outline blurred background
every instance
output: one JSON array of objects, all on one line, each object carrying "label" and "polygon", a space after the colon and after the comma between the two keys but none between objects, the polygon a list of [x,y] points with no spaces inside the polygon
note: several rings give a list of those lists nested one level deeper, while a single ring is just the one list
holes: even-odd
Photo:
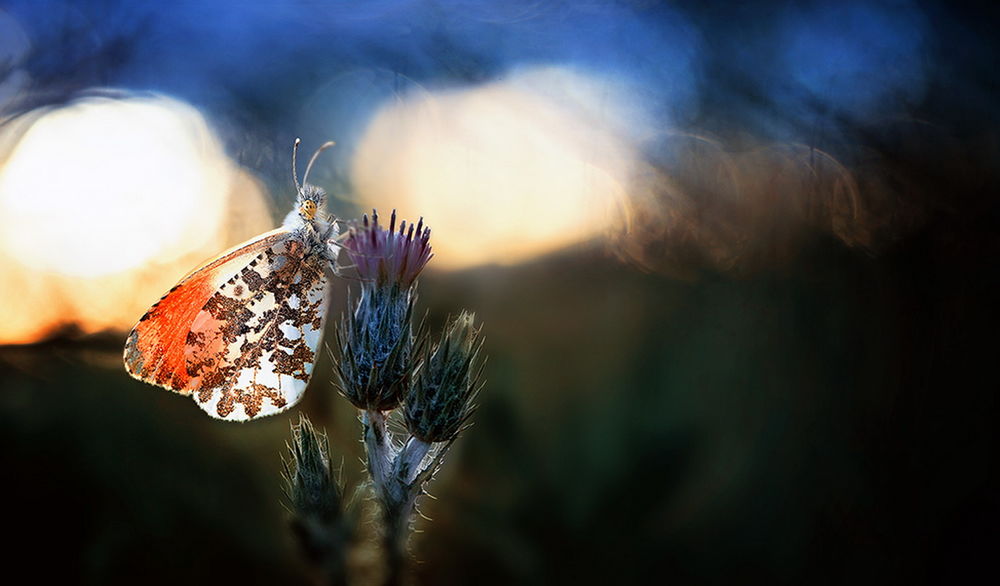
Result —
[{"label": "blurred background", "polygon": [[[752,583],[962,583],[993,569],[1000,519],[997,467],[998,131],[996,10],[933,2],[571,2],[439,0],[136,3],[123,0],[7,1],[0,4],[0,423],[8,568],[42,549],[48,561],[32,570],[40,578],[68,583],[311,583],[309,568],[296,550],[280,502],[280,458],[299,411],[326,429],[349,488],[364,480],[357,414],[329,385],[330,359],[324,356],[302,405],[284,414],[241,426],[209,419],[192,401],[128,378],[120,362],[124,335],[150,304],[201,260],[278,223],[294,200],[290,161],[295,136],[308,153],[328,139],[338,143],[318,160],[309,181],[331,192],[330,211],[349,219],[374,206],[430,223],[435,256],[421,280],[419,308],[439,328],[447,314],[471,308],[485,325],[489,361],[480,410],[431,485],[412,544],[419,584]],[[367,520],[351,564],[358,584],[370,579],[376,561]],[[331,313],[343,312],[350,280],[337,281]]]}]

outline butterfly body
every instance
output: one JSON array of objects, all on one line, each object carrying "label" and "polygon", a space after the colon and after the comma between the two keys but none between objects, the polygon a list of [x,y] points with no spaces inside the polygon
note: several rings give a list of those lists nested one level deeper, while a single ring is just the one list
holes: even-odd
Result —
[{"label": "butterfly body", "polygon": [[284,220],[283,226],[240,245],[191,272],[147,311],[127,337],[124,354],[125,367],[133,377],[192,397],[211,416],[226,420],[243,421],[284,411],[299,401],[309,380],[322,334],[328,295],[327,271],[335,272],[339,250],[337,225],[321,212],[325,197],[323,190],[307,184],[298,188],[296,208]]}]

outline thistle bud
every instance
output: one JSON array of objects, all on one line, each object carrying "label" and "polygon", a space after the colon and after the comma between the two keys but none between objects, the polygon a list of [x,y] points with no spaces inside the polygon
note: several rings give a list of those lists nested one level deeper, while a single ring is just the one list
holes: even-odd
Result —
[{"label": "thistle bud", "polygon": [[463,311],[458,317],[450,321],[438,343],[424,351],[419,372],[413,380],[405,400],[404,414],[408,430],[416,437],[427,442],[444,442],[452,440],[464,427],[475,408],[473,402],[481,386],[480,381],[482,369],[478,356],[482,345],[479,330],[474,327],[474,314]]},{"label": "thistle bud", "polygon": [[298,425],[292,426],[292,440],[288,447],[291,458],[283,460],[285,485],[284,491],[292,516],[292,526],[301,547],[311,561],[325,567],[332,579],[332,583],[344,583],[345,555],[353,533],[353,517],[345,512],[342,492],[329,462],[329,450],[327,436],[316,431],[307,418],[301,417]]},{"label": "thistle bud", "polygon": [[336,335],[341,351],[335,367],[337,387],[358,409],[384,411],[393,409],[399,405],[413,369],[412,364],[414,339],[411,322],[414,297],[398,287],[363,287],[356,309],[344,318]]}]

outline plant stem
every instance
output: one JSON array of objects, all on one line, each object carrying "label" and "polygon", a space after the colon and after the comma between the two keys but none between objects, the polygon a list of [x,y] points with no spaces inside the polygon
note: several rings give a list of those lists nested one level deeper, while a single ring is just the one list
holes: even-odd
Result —
[{"label": "plant stem", "polygon": [[422,470],[421,463],[430,450],[431,444],[411,436],[404,445],[397,457],[394,467],[394,476],[401,482],[409,486],[413,484],[418,475]]},{"label": "plant stem", "polygon": [[362,421],[364,428],[364,441],[366,449],[369,472],[378,491],[382,490],[390,476],[393,461],[395,454],[388,432],[385,413],[378,411],[363,411],[362,416]]},{"label": "plant stem", "polygon": [[406,545],[409,531],[409,512],[403,510],[407,508],[403,503],[388,504],[383,502],[383,530],[382,541],[386,559],[386,567],[385,586],[399,586],[404,584],[405,572],[407,561]]},{"label": "plant stem", "polygon": [[411,483],[429,446],[425,449],[410,439],[399,452],[393,445],[387,429],[385,413],[377,411],[366,411],[361,415],[364,426],[364,439],[368,460],[369,470],[382,511],[382,542],[386,561],[387,573],[385,582],[386,586],[395,586],[403,583],[407,558],[406,545],[411,517],[416,497],[419,493],[419,487]]}]

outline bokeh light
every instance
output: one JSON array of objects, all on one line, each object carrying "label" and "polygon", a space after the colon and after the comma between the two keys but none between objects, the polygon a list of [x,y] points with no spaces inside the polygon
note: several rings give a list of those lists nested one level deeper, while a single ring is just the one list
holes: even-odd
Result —
[{"label": "bokeh light", "polygon": [[269,214],[260,189],[229,161],[201,114],[189,106],[164,96],[84,98],[60,108],[32,112],[5,126],[5,155],[0,172],[0,264],[6,275],[0,294],[0,343],[31,342],[58,328],[73,327],[84,333],[127,329],[148,304],[199,261],[241,238],[269,228]]},{"label": "bokeh light", "polygon": [[516,72],[504,80],[466,89],[421,93],[390,103],[377,114],[360,142],[352,165],[352,180],[359,203],[372,207],[397,207],[405,218],[425,217],[435,229],[436,266],[453,268],[483,263],[512,263],[602,234],[607,223],[619,221],[632,163],[636,156],[629,136],[642,114],[612,80],[596,78],[561,68],[548,67]]},{"label": "bokeh light", "polygon": [[167,262],[205,245],[222,212],[228,177],[227,169],[200,163],[222,157],[219,144],[211,139],[204,122],[194,110],[171,101],[138,99],[124,101],[103,98],[81,102],[43,114],[21,138],[0,174],[0,215],[3,219],[2,247],[35,269],[83,277],[107,275],[145,264],[155,257]]}]

